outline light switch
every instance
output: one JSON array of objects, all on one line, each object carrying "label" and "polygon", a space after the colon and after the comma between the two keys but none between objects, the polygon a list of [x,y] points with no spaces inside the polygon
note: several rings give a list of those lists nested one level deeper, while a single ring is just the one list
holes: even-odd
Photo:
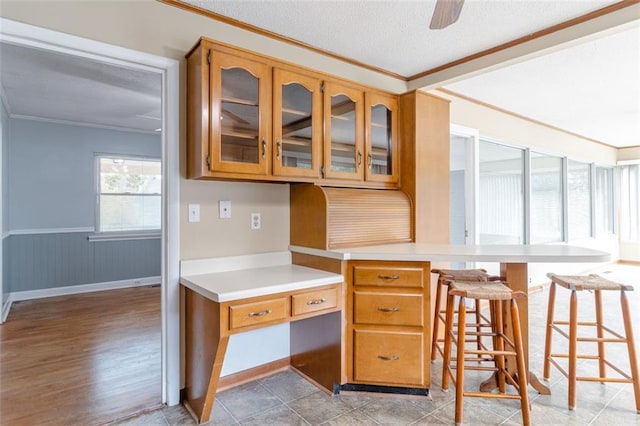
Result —
[{"label": "light switch", "polygon": [[231,201],[224,201],[220,200],[219,203],[219,218],[222,219],[226,219],[231,218]]},{"label": "light switch", "polygon": [[188,207],[188,221],[191,222],[200,222],[200,205],[198,204],[189,204]]}]

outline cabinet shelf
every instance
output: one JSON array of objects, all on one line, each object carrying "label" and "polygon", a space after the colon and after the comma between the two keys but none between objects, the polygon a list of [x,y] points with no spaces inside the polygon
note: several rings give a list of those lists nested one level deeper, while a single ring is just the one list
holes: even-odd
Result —
[{"label": "cabinet shelf", "polygon": [[221,133],[222,136],[225,136],[237,138],[257,141],[258,137],[254,134],[244,133],[240,131],[227,130],[223,130]]},{"label": "cabinet shelf", "polygon": [[260,104],[254,101],[244,99],[231,97],[224,97],[221,99],[222,103],[229,103],[248,106],[253,106],[258,107],[259,105]]}]

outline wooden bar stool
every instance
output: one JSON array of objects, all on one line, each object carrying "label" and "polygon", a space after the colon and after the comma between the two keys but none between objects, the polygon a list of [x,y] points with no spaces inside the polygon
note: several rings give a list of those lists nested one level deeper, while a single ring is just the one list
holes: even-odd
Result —
[{"label": "wooden bar stool", "polygon": [[[518,309],[516,299],[527,296],[522,292],[513,292],[504,282],[466,282],[450,281],[447,300],[443,363],[443,376],[442,389],[448,391],[449,378],[453,381],[456,388],[455,419],[456,426],[463,423],[463,397],[474,397],[519,399],[521,403],[523,425],[530,425],[530,407],[527,389],[527,380],[528,374],[526,369]],[[466,334],[466,298],[489,301],[493,315],[491,332],[481,333],[482,337],[493,337],[493,348],[469,349],[465,347]],[[464,375],[465,370],[496,371],[499,393],[479,392],[464,392]],[[513,342],[505,335],[503,319],[503,305],[505,301],[509,301],[513,333]],[[506,356],[516,357],[517,379],[508,372],[506,365]],[[454,329],[454,305],[456,296],[459,297],[458,310],[457,333]],[[518,394],[506,394],[506,383],[514,386]],[[456,344],[456,353],[455,364],[451,358],[451,344]],[[494,366],[481,365],[489,360]],[[482,362],[478,365],[478,356],[482,357]],[[471,360],[474,364],[466,364]],[[456,374],[452,374],[455,368]]]},{"label": "wooden bar stool", "polygon": [[[470,282],[486,282],[490,280],[497,280],[500,278],[488,275],[486,270],[482,269],[464,269],[460,270],[440,269],[432,269],[431,273],[439,274],[436,289],[434,315],[432,332],[431,353],[431,361],[434,362],[438,351],[443,357],[443,345],[444,339],[439,337],[439,329],[440,323],[445,324],[446,318],[446,310],[441,308],[441,297],[443,293],[447,289],[449,281]],[[474,310],[467,310],[467,314],[475,314],[475,323],[468,323],[467,327],[475,327],[476,333],[480,333],[484,327],[489,328],[491,325],[491,320],[481,313],[479,301],[475,301]],[[483,348],[480,335],[476,335],[475,339],[476,345],[479,350]]]},{"label": "wooden bar stool", "polygon": [[[568,380],[568,406],[570,410],[574,410],[576,406],[576,381],[582,381],[633,383],[637,413],[640,414],[640,377],[638,371],[638,365],[628,301],[625,291],[633,291],[633,286],[616,283],[594,274],[579,276],[567,276],[550,273],[546,275],[551,279],[548,305],[543,376],[547,381],[550,377],[550,365],[553,364]],[[601,291],[620,291],[620,301],[625,333],[625,337],[603,324],[602,299]],[[605,354],[605,343],[626,343],[628,352],[631,376],[606,359]],[[578,321],[578,304],[577,291],[584,290],[593,291],[595,299],[595,322]],[[554,315],[556,284],[571,291],[570,300],[569,321],[562,321],[554,320]],[[576,369],[578,358],[585,359],[598,360],[599,368],[599,377],[578,377]],[[553,330],[569,340],[569,353],[551,353]],[[578,354],[577,349],[578,342],[588,342],[597,343],[598,351],[597,355]],[[596,337],[578,337],[578,326],[587,327],[596,327]],[[568,372],[562,368],[554,358],[568,358]],[[623,377],[607,377],[606,370],[607,366]],[[563,330],[560,326],[568,326],[568,333]],[[609,333],[612,337],[605,337],[605,332]]]}]

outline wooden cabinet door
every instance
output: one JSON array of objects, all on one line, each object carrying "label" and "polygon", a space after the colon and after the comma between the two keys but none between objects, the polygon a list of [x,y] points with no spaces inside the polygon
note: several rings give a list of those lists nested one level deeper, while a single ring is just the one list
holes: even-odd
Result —
[{"label": "wooden cabinet door", "polygon": [[322,131],[322,106],[321,83],[318,79],[293,72],[278,69],[274,69],[273,76],[273,174],[279,176],[303,177],[320,178]]},{"label": "wooden cabinet door", "polygon": [[270,126],[271,118],[270,77],[268,65],[248,58],[212,51],[210,69],[211,128],[210,139],[210,169],[214,171],[266,175],[270,156]]},{"label": "wooden cabinet door", "polygon": [[365,180],[370,181],[393,183],[398,183],[398,168],[399,161],[398,142],[398,102],[395,96],[379,93],[367,92],[365,96],[365,147],[366,157]]},{"label": "wooden cabinet door", "polygon": [[327,81],[324,92],[324,124],[325,128],[324,141],[324,177],[331,179],[363,180],[364,174],[364,95],[362,91]]}]

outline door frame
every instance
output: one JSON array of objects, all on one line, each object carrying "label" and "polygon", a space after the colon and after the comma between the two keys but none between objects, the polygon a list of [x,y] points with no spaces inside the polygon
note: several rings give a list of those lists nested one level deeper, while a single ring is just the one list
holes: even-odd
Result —
[{"label": "door frame", "polygon": [[180,181],[179,166],[179,60],[154,55],[54,31],[6,19],[0,17],[0,41],[16,45],[63,53],[124,67],[156,73],[162,77],[162,207],[161,260],[161,337],[162,402],[174,406],[180,402],[180,348],[179,245],[179,185]]},{"label": "door frame", "polygon": [[476,244],[479,239],[478,218],[477,206],[479,191],[478,149],[479,145],[479,130],[454,124],[450,124],[450,135],[462,137],[466,139],[465,154],[465,229],[469,232],[465,239],[465,244],[468,245]]}]

